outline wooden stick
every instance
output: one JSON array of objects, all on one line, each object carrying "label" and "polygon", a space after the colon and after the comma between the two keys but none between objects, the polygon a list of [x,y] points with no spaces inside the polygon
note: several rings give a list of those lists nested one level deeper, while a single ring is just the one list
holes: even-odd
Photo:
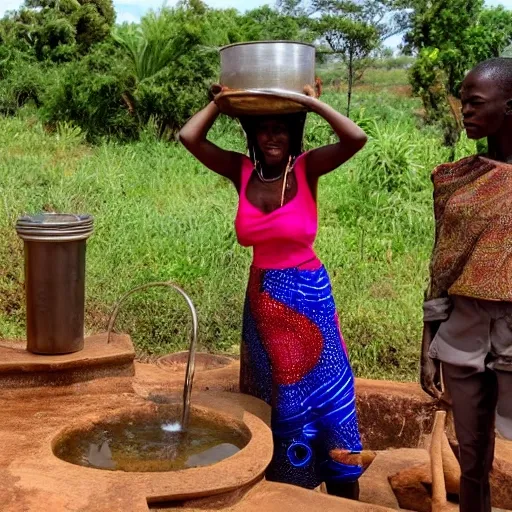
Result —
[{"label": "wooden stick", "polygon": [[432,480],[432,512],[442,512],[446,507],[447,503],[446,488],[443,467],[443,455],[442,451],[443,439],[445,433],[446,411],[437,411],[435,417],[430,449]]},{"label": "wooden stick", "polygon": [[459,494],[460,488],[461,469],[458,461],[449,443],[446,433],[443,433],[442,446],[443,469],[446,489],[450,494]]}]

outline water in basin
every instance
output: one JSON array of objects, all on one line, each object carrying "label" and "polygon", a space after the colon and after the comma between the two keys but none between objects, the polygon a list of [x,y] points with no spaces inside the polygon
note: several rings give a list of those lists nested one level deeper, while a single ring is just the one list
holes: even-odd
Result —
[{"label": "water in basin", "polygon": [[164,472],[214,464],[233,455],[246,445],[248,440],[245,434],[229,426],[210,422],[206,419],[192,417],[187,432],[182,432],[172,427],[173,421],[166,421],[159,418],[143,418],[96,424],[93,429],[72,431],[54,447],[54,452],[57,457],[73,464],[99,469],[135,472]]}]

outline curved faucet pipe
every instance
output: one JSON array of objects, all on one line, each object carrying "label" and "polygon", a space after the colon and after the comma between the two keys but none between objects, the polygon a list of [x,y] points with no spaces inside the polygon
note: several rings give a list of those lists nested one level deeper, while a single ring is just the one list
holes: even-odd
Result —
[{"label": "curved faucet pipe", "polygon": [[171,288],[179,292],[185,300],[189,308],[192,319],[192,334],[189,349],[189,354],[187,364],[183,395],[183,405],[181,427],[185,431],[188,427],[190,412],[190,404],[195,367],[195,356],[197,344],[198,332],[198,321],[197,312],[192,301],[183,289],[171,282],[151,282],[137,287],[124,294],[115,306],[110,318],[107,331],[107,343],[110,343],[112,330],[121,306],[128,297],[137,292],[145,290],[152,287],[166,287]]}]

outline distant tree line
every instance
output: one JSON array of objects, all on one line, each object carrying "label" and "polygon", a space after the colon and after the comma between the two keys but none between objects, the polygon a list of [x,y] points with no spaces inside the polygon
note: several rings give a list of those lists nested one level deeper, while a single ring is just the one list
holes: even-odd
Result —
[{"label": "distant tree line", "polygon": [[200,0],[183,0],[175,7],[148,12],[138,24],[116,24],[112,0],[25,0],[23,7],[6,15],[0,22],[0,115],[14,115],[27,104],[33,105],[49,129],[61,122],[72,123],[81,128],[91,141],[106,136],[127,140],[136,139],[147,122],[154,123],[161,137],[171,137],[193,112],[205,104],[207,87],[218,78],[218,47],[242,41],[271,40],[297,40],[317,44],[319,60],[339,70],[339,78],[347,83],[347,113],[350,114],[353,87],[373,62],[384,54],[383,43],[390,35],[403,34],[402,52],[416,57],[410,72],[410,80],[414,91],[423,101],[428,121],[441,124],[448,144],[457,136],[457,123],[452,106],[465,72],[477,61],[501,54],[512,42],[512,12],[500,7],[485,8],[482,0],[374,0],[278,0],[276,8],[265,6],[242,14],[234,9],[212,9]]}]

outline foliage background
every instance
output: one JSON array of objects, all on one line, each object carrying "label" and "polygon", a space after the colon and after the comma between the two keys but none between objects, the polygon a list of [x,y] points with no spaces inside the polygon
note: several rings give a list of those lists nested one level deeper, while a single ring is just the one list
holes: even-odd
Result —
[{"label": "foliage background", "polygon": [[[2,195],[0,229],[0,337],[21,337],[24,333],[23,259],[21,243],[13,230],[17,218],[25,212],[52,211],[88,212],[94,215],[97,229],[88,244],[87,304],[87,331],[103,331],[113,304],[126,290],[152,280],[175,280],[189,292],[200,311],[201,343],[206,350],[238,353],[241,315],[250,253],[238,246],[233,228],[237,196],[228,183],[204,169],[173,140],[178,128],[207,101],[208,86],[218,78],[218,46],[243,40],[288,39],[316,42],[319,50],[318,72],[324,83],[324,101],[345,112],[349,90],[352,97],[351,116],[371,137],[365,149],[340,170],[322,179],[320,190],[320,230],[316,249],[330,272],[344,332],[356,373],[361,376],[415,379],[421,327],[421,306],[432,239],[430,171],[441,162],[476,152],[476,146],[463,137],[447,137],[447,128],[457,122],[448,106],[466,69],[476,61],[499,53],[512,42],[509,10],[485,8],[476,0],[471,17],[442,1],[386,2],[317,2],[314,11],[310,2],[285,1],[276,9],[265,7],[242,14],[235,10],[210,9],[197,0],[146,15],[139,24],[116,25],[111,0],[28,0],[24,8],[0,20],[0,188]],[[149,357],[185,347],[188,322],[186,307],[178,298],[161,290],[133,296],[118,319],[118,327],[133,334],[140,357]],[[221,117],[212,130],[211,138],[225,148],[246,150],[239,125]],[[309,115],[305,146],[312,147],[334,140],[331,129],[321,119]],[[352,63],[358,76],[348,88],[350,50],[367,29],[376,35],[372,48],[358,55]],[[405,30],[404,55],[393,55],[381,47],[383,33]],[[465,33],[452,34],[448,25],[463,18]],[[335,33],[342,45],[328,48],[326,36]]]}]

